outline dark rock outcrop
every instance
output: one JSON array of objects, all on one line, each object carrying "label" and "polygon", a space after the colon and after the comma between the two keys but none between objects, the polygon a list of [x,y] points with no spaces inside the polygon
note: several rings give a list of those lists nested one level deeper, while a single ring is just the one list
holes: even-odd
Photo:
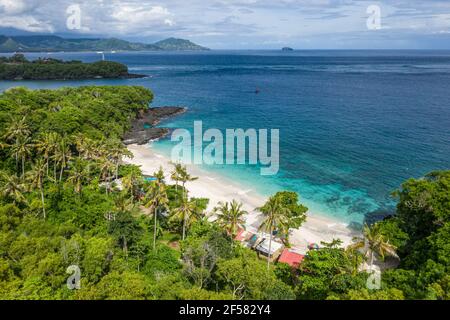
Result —
[{"label": "dark rock outcrop", "polygon": [[125,134],[123,138],[123,141],[125,145],[136,144],[143,145],[150,141],[162,138],[168,135],[170,131],[169,129],[156,127],[162,120],[185,112],[186,108],[182,107],[164,106],[165,107],[150,108],[139,114],[132,122],[130,131]]},{"label": "dark rock outcrop", "polygon": [[150,124],[154,126],[158,124],[163,120],[183,113],[186,112],[186,108],[184,107],[170,106],[165,106],[163,107],[151,108],[145,113],[144,117]]},{"label": "dark rock outcrop", "polygon": [[153,140],[156,140],[166,136],[169,134],[169,129],[165,128],[150,128],[146,129],[137,131],[131,131],[126,134],[125,135],[123,139],[124,144],[127,145],[134,144],[143,145]]}]

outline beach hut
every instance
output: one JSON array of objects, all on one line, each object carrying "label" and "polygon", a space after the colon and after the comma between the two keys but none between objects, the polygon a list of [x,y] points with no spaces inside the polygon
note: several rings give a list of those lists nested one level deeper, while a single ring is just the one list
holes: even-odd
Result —
[{"label": "beach hut", "polygon": [[245,247],[249,248],[253,248],[260,240],[257,235],[251,232],[244,230],[240,230],[235,238],[235,240],[240,241]]},{"label": "beach hut", "polygon": [[[272,240],[270,252],[271,260],[273,261],[277,259],[284,247],[284,245],[278,242]],[[265,239],[256,245],[255,249],[258,253],[263,255],[265,256],[269,256],[269,239]]]},{"label": "beach hut", "polygon": [[255,248],[260,242],[264,240],[264,239],[258,236],[258,234],[251,234],[247,241],[249,247],[255,249]]},{"label": "beach hut", "polygon": [[298,268],[302,261],[304,257],[304,255],[302,255],[293,251],[288,249],[284,249],[279,258],[278,262],[283,263],[285,263],[289,265],[293,268]]}]

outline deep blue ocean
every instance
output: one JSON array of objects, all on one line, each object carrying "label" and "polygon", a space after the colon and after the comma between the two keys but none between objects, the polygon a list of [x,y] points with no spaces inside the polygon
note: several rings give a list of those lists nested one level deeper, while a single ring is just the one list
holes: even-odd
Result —
[{"label": "deep blue ocean", "polygon": [[[405,180],[412,177],[417,178],[433,170],[450,169],[450,51],[299,51],[286,53],[279,51],[213,51],[197,53],[106,53],[106,59],[126,63],[132,72],[149,75],[144,79],[76,81],[40,81],[0,82],[0,90],[19,85],[34,88],[50,88],[96,84],[119,85],[142,85],[151,89],[155,95],[153,106],[180,105],[190,108],[187,113],[161,125],[176,128],[191,128],[194,120],[203,120],[203,128],[257,128],[280,128],[280,172],[275,176],[260,176],[258,166],[246,165],[204,167],[244,184],[244,189],[252,189],[266,195],[285,189],[299,192],[302,201],[314,211],[335,217],[343,221],[361,223],[366,219],[383,216],[394,211],[395,201],[390,194]],[[59,53],[55,54],[28,54],[29,59],[41,56],[89,61],[100,60],[97,53]],[[156,149],[169,155],[172,144],[168,139],[153,144]],[[261,91],[255,95],[256,87]]]}]

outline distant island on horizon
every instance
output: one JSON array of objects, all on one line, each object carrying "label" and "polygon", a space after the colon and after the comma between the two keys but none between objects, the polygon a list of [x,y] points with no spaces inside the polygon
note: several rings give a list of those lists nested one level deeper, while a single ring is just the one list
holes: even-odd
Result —
[{"label": "distant island on horizon", "polygon": [[32,61],[27,60],[24,55],[20,53],[16,53],[11,57],[0,57],[0,80],[76,80],[99,79],[120,79],[141,78],[146,76],[137,74],[130,74],[126,65],[117,62],[109,61],[99,61],[91,63],[85,63],[76,60],[66,61],[49,58],[44,59],[40,58]]},{"label": "distant island on horizon", "polygon": [[115,38],[65,38],[53,35],[37,35],[15,36],[8,36],[0,35],[0,53],[23,52],[48,52],[71,51],[76,51],[80,52],[87,51],[206,51],[211,49],[198,45],[188,40],[175,38],[170,38],[156,42],[157,43],[148,44],[137,42],[131,42]]}]

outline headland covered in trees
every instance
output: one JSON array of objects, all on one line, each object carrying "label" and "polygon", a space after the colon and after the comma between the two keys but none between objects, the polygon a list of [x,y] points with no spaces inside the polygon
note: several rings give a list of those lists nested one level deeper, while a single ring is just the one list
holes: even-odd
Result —
[{"label": "headland covered in trees", "polygon": [[40,58],[33,61],[27,60],[23,54],[15,54],[10,57],[0,57],[0,80],[75,80],[94,79],[107,78],[111,79],[116,78],[140,78],[146,76],[134,74],[130,74],[126,65],[117,62],[107,61],[100,61],[92,63],[85,63],[76,60],[66,61],[50,58]]},{"label": "headland covered in trees", "polygon": [[[345,245],[339,237],[310,246],[298,264],[291,264],[277,259],[270,253],[264,256],[264,250],[255,250],[263,244],[247,245],[255,238],[243,239],[243,231],[249,215],[244,204],[231,198],[216,204],[190,191],[191,184],[206,177],[196,175],[183,165],[173,164],[169,172],[160,167],[149,177],[136,165],[122,160],[134,157],[122,140],[140,114],[146,113],[154,94],[145,88],[133,86],[91,86],[50,90],[8,89],[0,97],[0,299],[342,299],[450,299],[450,171],[434,172],[421,179],[409,179],[397,190],[398,205],[395,215],[363,228],[360,237]],[[287,191],[270,196],[256,210],[259,214],[256,237],[290,248],[290,231],[305,224],[309,217],[297,194]],[[381,267],[379,286],[368,285],[374,265]],[[81,278],[68,286],[68,267],[78,268]]]}]

